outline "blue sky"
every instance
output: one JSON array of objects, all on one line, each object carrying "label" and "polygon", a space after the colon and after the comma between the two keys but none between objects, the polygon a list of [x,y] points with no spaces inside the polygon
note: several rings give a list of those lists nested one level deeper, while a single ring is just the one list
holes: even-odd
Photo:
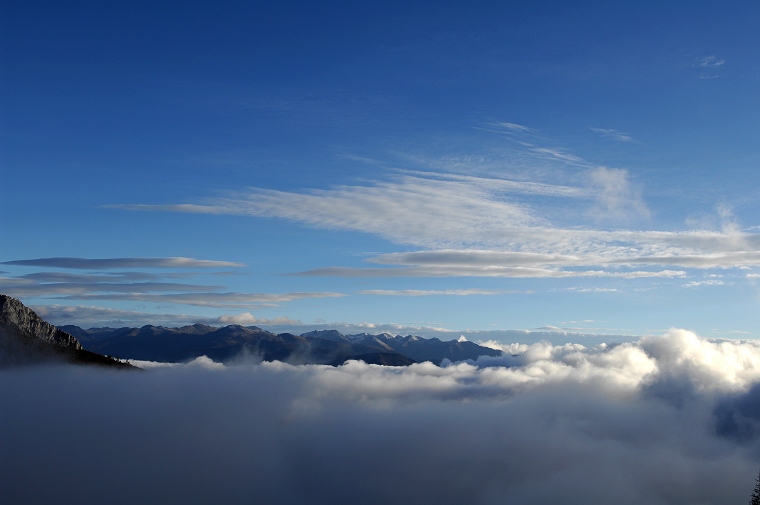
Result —
[{"label": "blue sky", "polygon": [[749,2],[616,2],[613,6],[590,2],[408,3],[156,3],[4,2],[1,8],[0,193],[0,290],[31,304],[54,323],[88,326],[235,322],[305,329],[321,325],[428,333],[434,329],[568,331],[590,334],[643,335],[680,327],[713,337],[754,337],[760,334],[760,208],[759,204],[760,48],[756,35],[760,6]]}]

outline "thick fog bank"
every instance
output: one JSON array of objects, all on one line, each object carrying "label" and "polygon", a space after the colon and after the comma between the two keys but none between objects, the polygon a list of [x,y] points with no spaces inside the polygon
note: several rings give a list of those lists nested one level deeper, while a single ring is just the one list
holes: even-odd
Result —
[{"label": "thick fog bank", "polygon": [[189,365],[153,368],[148,373],[125,373],[73,367],[31,368],[0,373],[0,495],[3,503],[290,503],[546,504],[713,504],[747,503],[760,462],[760,345],[756,342],[710,342],[676,329],[667,335],[612,347],[553,346],[546,344],[511,347],[509,356],[439,367],[425,363],[401,369],[350,362],[342,367],[286,365],[278,362],[223,367],[202,358]]}]

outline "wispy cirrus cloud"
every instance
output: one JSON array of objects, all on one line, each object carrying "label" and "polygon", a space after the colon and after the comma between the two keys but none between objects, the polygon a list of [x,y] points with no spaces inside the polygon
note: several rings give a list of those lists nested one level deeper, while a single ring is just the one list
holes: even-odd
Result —
[{"label": "wispy cirrus cloud", "polygon": [[[604,277],[628,279],[652,277],[669,278],[686,277],[687,271],[670,269],[630,270],[637,267],[673,267],[705,269],[745,268],[760,267],[760,251],[713,252],[717,250],[732,248],[760,249],[760,239],[754,235],[736,237],[731,233],[703,231],[677,233],[645,232],[637,234],[614,232],[598,237],[589,236],[583,247],[571,247],[573,239],[566,243],[564,254],[521,252],[490,249],[447,249],[389,253],[367,258],[368,262],[383,265],[383,267],[325,267],[302,272],[296,275],[356,277],[464,277],[559,278],[600,278]],[[553,243],[554,249],[562,250],[562,241]],[[556,236],[563,232],[557,229]]]},{"label": "wispy cirrus cloud", "polygon": [[555,254],[486,250],[452,250],[420,251],[382,254],[369,259],[372,263],[394,266],[427,265],[434,266],[487,266],[520,267],[539,266],[553,264],[576,264],[581,259],[576,256]]},{"label": "wispy cirrus cloud", "polygon": [[704,73],[700,75],[700,79],[715,79],[719,77],[719,73],[714,73],[721,69],[726,62],[725,59],[717,57],[713,55],[707,56],[696,58],[696,63],[697,67],[702,69],[702,71],[710,71],[711,73]]},{"label": "wispy cirrus cloud", "polygon": [[603,167],[598,167],[588,172],[592,185],[598,189],[595,207],[589,210],[595,220],[623,219],[631,217],[649,217],[649,211],[643,200],[641,192],[631,184],[627,170]]},{"label": "wispy cirrus cloud", "polygon": [[99,270],[133,268],[193,268],[245,267],[243,263],[209,260],[201,260],[183,257],[145,258],[103,258],[99,259],[67,257],[53,257],[49,258],[28,259],[8,261],[0,263],[7,265],[44,267],[68,269],[91,270]]},{"label": "wispy cirrus cloud", "polygon": [[[594,165],[566,148],[554,147],[534,129],[514,123],[493,121],[482,126],[507,135],[520,156],[533,160],[552,161],[551,168],[524,172],[517,178],[492,175],[507,173],[508,157],[490,162],[468,156],[445,157],[441,159],[409,158],[414,165],[427,167],[425,171],[390,171],[388,179],[297,192],[252,188],[194,202],[164,205],[134,204],[109,206],[126,210],[195,213],[285,219],[308,227],[373,234],[400,245],[424,249],[408,254],[430,254],[428,258],[399,254],[396,264],[390,262],[391,256],[377,256],[368,260],[386,266],[359,268],[336,265],[313,269],[299,275],[358,277],[430,277],[595,278],[677,278],[687,276],[686,268],[748,268],[760,266],[760,234],[742,231],[729,214],[718,208],[721,229],[694,229],[687,231],[648,231],[644,229],[609,228],[611,223],[630,223],[649,219],[651,214],[643,195],[643,188],[627,169]],[[629,134],[612,129],[592,128],[595,133],[622,141],[633,141]],[[719,59],[707,59],[705,64],[717,67],[724,63]],[[552,205],[561,197],[562,212]]]},{"label": "wispy cirrus cloud", "polygon": [[619,290],[615,288],[582,288],[572,287],[565,290],[578,293],[606,293],[619,292]]},{"label": "wispy cirrus cloud", "polygon": [[300,320],[285,317],[269,318],[259,318],[248,312],[237,314],[224,314],[217,317],[209,317],[187,314],[161,313],[116,309],[96,306],[64,305],[54,304],[52,305],[35,305],[31,307],[40,316],[53,324],[60,325],[73,324],[87,328],[95,326],[110,326],[114,327],[129,326],[142,326],[146,324],[161,325],[185,325],[189,324],[226,325],[234,324],[243,325],[303,325]]},{"label": "wispy cirrus cloud", "polygon": [[449,289],[445,290],[363,290],[358,292],[358,294],[388,296],[461,296],[484,295],[493,295],[502,294],[504,291],[496,290],[472,289]]},{"label": "wispy cirrus cloud", "polygon": [[[405,162],[427,168],[422,171],[390,171],[390,178],[361,184],[336,186],[328,189],[315,189],[298,192],[253,188],[199,201],[164,205],[146,204],[109,205],[105,207],[139,211],[158,211],[279,218],[318,228],[354,231],[375,234],[397,243],[428,247],[471,246],[506,242],[499,237],[518,235],[522,230],[552,226],[529,197],[557,197],[575,199],[578,206],[587,205],[586,212],[575,210],[576,218],[590,217],[594,221],[628,220],[633,217],[648,217],[649,212],[640,192],[625,169],[599,167],[575,154],[568,148],[555,146],[535,129],[509,121],[488,121],[481,124],[483,129],[506,134],[515,147],[507,150],[511,157],[493,159],[489,156],[451,155],[435,158],[416,155],[399,155]],[[504,177],[505,170],[519,158],[541,166],[538,172],[529,170],[518,177]],[[570,178],[575,184],[556,184],[558,173],[556,167],[570,168],[576,174]],[[595,129],[600,132],[623,134],[612,130]],[[545,180],[533,180],[539,172]],[[472,174],[489,174],[480,178]]]},{"label": "wispy cirrus cloud", "polygon": [[713,286],[724,285],[724,282],[722,280],[710,279],[709,280],[697,281],[690,282],[683,285],[684,287],[691,288],[703,286]]},{"label": "wispy cirrus cloud", "polygon": [[565,270],[545,268],[510,267],[459,265],[447,266],[415,266],[399,268],[371,268],[327,267],[314,269],[293,274],[303,276],[326,276],[364,278],[439,277],[483,277],[506,278],[606,278],[635,279],[640,278],[678,278],[686,276],[686,272],[673,270],[645,271],[628,271],[622,272],[598,270]]},{"label": "wispy cirrus cloud", "polygon": [[254,308],[269,307],[299,299],[312,298],[331,298],[345,296],[341,293],[323,292],[259,293],[218,292],[224,287],[195,284],[148,282],[139,283],[89,282],[40,282],[27,278],[6,278],[0,278],[0,292],[21,298],[30,297],[52,297],[69,300],[83,300],[151,302],[223,308]]},{"label": "wispy cirrus cloud", "polygon": [[476,126],[472,126],[472,128],[489,132],[508,135],[525,136],[530,136],[535,137],[538,133],[536,129],[515,123],[503,121],[486,121]]},{"label": "wispy cirrus cloud", "polygon": [[593,199],[598,193],[592,188],[527,181],[456,174],[441,174],[432,172],[416,171],[406,171],[411,175],[426,179],[449,181],[455,181],[470,185],[479,189],[507,195],[521,195],[574,198],[581,199]]},{"label": "wispy cirrus cloud", "polygon": [[[342,293],[324,292],[253,293],[224,291],[226,286],[183,282],[166,282],[167,278],[196,276],[198,272],[183,272],[176,269],[201,269],[245,266],[239,263],[223,261],[198,260],[187,258],[170,257],[166,258],[106,258],[94,259],[72,258],[47,258],[6,262],[18,267],[62,268],[83,271],[78,273],[50,271],[35,272],[14,276],[0,277],[0,292],[20,298],[52,298],[62,300],[82,300],[148,302],[221,308],[250,309],[273,306],[299,299],[341,297]],[[107,271],[116,268],[144,268],[158,270],[147,272],[136,271],[114,272]],[[96,268],[107,272],[89,273]],[[212,271],[211,274],[224,274],[229,272]],[[124,313],[126,319],[131,315]]]},{"label": "wispy cirrus cloud", "polygon": [[287,192],[254,188],[245,194],[236,193],[204,203],[168,205],[124,205],[111,207],[133,210],[242,215],[281,218],[320,228],[348,230],[375,234],[396,242],[422,245],[449,242],[456,236],[469,242],[480,240],[484,233],[514,226],[524,227],[548,224],[532,212],[528,206],[499,196],[500,192],[508,190],[503,185],[496,188],[488,188],[484,180],[445,180],[440,177],[423,177],[406,175],[395,181],[380,181],[364,186],[341,186],[327,190],[314,190],[304,193]]},{"label": "wispy cirrus cloud", "polygon": [[726,62],[724,58],[719,58],[713,55],[706,56],[697,58],[697,63],[699,67],[706,68],[717,68],[723,66]]},{"label": "wispy cirrus cloud", "polygon": [[[640,236],[626,238],[625,234],[618,235],[612,232],[605,242],[615,241],[622,246],[618,249],[605,248],[604,242],[598,250],[570,251],[565,254],[535,253],[492,250],[439,250],[390,253],[372,257],[367,261],[392,266],[467,266],[490,267],[540,267],[553,266],[558,267],[662,265],[704,269],[760,266],[760,251],[712,252],[730,245],[732,235],[716,232],[700,231],[681,234],[660,236],[660,232],[655,232],[655,237],[645,233]],[[735,247],[759,248],[760,244],[758,236],[747,236],[745,242],[734,243]],[[701,254],[675,254],[678,249],[690,249],[698,247],[706,251]],[[673,254],[656,254],[660,246],[673,250]],[[652,254],[647,256],[631,255],[643,249]]]},{"label": "wispy cirrus cloud", "polygon": [[159,313],[118,309],[95,306],[79,306],[53,304],[49,305],[32,305],[31,308],[40,316],[47,321],[58,326],[72,324],[84,327],[103,326],[119,327],[124,326],[141,326],[147,324],[159,325],[164,324],[177,325],[192,324],[198,321],[199,317],[185,314]]},{"label": "wispy cirrus cloud", "polygon": [[33,296],[68,295],[73,297],[82,294],[97,292],[131,293],[166,292],[173,291],[206,291],[210,289],[221,289],[221,286],[213,286],[178,283],[156,282],[127,283],[107,282],[40,282],[27,278],[0,278],[0,290],[11,295],[20,297]]},{"label": "wispy cirrus cloud", "polygon": [[[552,165],[565,168],[592,168],[594,164],[573,153],[571,149],[560,146],[550,138],[542,134],[539,130],[514,123],[501,121],[489,121],[472,128],[502,135],[506,139],[512,142],[513,162],[531,160],[534,165]],[[599,133],[606,131],[610,134],[614,132],[625,136],[626,134],[612,130],[595,129],[591,128]]]},{"label": "wispy cirrus cloud", "polygon": [[589,127],[589,129],[598,134],[602,137],[608,139],[624,142],[636,142],[630,134],[613,129],[603,128],[599,128]]},{"label": "wispy cirrus cloud", "polygon": [[193,273],[179,273],[175,272],[169,273],[142,272],[130,271],[125,272],[89,273],[78,273],[47,271],[44,271],[15,276],[20,281],[30,281],[40,283],[103,283],[126,282],[149,281],[158,281],[168,278],[187,277],[193,275]]},{"label": "wispy cirrus cloud", "polygon": [[522,125],[514,123],[501,121],[496,121],[488,123],[492,126],[501,128],[505,129],[509,131],[518,132],[523,132],[525,133],[537,131],[533,128]]},{"label": "wispy cirrus cloud", "polygon": [[[264,293],[215,292],[171,293],[125,292],[127,293],[89,293],[66,295],[61,298],[72,300],[144,301],[221,308],[254,308],[273,307],[283,303],[301,299],[316,298],[334,298],[346,296],[342,293],[328,292],[314,292]],[[197,286],[201,288],[208,288],[203,286]]]},{"label": "wispy cirrus cloud", "polygon": [[582,167],[589,167],[593,165],[582,158],[571,153],[571,151],[567,149],[552,147],[532,147],[526,150],[537,157],[552,161],[558,161],[567,164]]},{"label": "wispy cirrus cloud", "polygon": [[636,264],[641,265],[646,264],[669,265],[690,268],[708,269],[713,268],[735,268],[760,266],[760,251],[739,251],[735,252],[730,252],[695,254],[663,255],[655,255],[643,257],[633,257],[625,259],[619,259],[613,260],[613,263],[625,264]]},{"label": "wispy cirrus cloud", "polygon": [[459,175],[419,173],[404,175],[394,180],[359,186],[345,186],[302,193],[256,189],[199,204],[121,206],[130,210],[190,212],[243,215],[287,219],[312,227],[370,233],[397,243],[425,248],[429,250],[380,256],[370,261],[404,268],[364,268],[326,267],[307,271],[303,275],[322,275],[384,277],[469,276],[532,278],[605,277],[631,278],[684,276],[686,272],[668,269],[624,271],[637,265],[692,268],[731,268],[760,266],[760,234],[742,232],[727,209],[719,209],[721,230],[662,231],[608,230],[555,227],[532,206],[515,200],[512,195],[525,194],[569,198],[579,201],[590,199],[593,205],[584,212],[602,221],[606,218],[627,219],[649,215],[641,196],[625,170],[598,167],[587,172],[588,186],[578,188]]},{"label": "wispy cirrus cloud", "polygon": [[458,245],[507,244],[537,239],[540,235],[555,235],[556,229],[529,204],[514,197],[522,194],[590,200],[594,206],[609,217],[639,215],[647,212],[639,194],[632,189],[627,172],[621,169],[596,168],[589,174],[587,187],[574,187],[459,175],[429,174],[404,175],[391,181],[379,181],[366,185],[344,186],[301,193],[252,188],[246,193],[230,193],[225,197],[211,199],[197,203],[162,205],[137,204],[108,206],[114,208],[138,211],[156,211],[246,216],[284,219],[319,228],[353,231],[375,234],[397,243],[433,247]]}]

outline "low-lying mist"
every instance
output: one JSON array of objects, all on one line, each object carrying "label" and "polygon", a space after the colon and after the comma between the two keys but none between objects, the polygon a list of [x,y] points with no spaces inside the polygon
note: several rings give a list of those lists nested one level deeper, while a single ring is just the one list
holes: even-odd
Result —
[{"label": "low-lying mist", "polygon": [[382,367],[353,361],[339,367],[245,361],[229,367],[201,358],[187,365],[159,366],[143,363],[148,372],[116,372],[84,367],[30,367],[0,373],[0,495],[3,503],[353,503],[475,504],[704,504],[745,503],[749,498],[760,463],[760,341],[711,342],[679,329],[663,335],[608,347],[539,344],[507,347],[505,356],[438,367],[427,362],[406,367]]}]

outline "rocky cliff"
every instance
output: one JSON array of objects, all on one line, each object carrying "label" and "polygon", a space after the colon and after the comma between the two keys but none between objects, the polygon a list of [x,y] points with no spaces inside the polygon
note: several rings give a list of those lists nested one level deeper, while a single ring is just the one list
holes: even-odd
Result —
[{"label": "rocky cliff", "polygon": [[36,339],[67,348],[76,349],[82,349],[81,345],[75,337],[46,322],[20,301],[6,295],[0,295],[0,333],[8,334],[16,337]]},{"label": "rocky cliff", "polygon": [[78,340],[73,336],[49,324],[17,299],[4,295],[0,295],[0,368],[49,363],[65,363],[81,365],[92,365],[123,369],[136,369],[130,365],[99,354],[84,350]]}]

